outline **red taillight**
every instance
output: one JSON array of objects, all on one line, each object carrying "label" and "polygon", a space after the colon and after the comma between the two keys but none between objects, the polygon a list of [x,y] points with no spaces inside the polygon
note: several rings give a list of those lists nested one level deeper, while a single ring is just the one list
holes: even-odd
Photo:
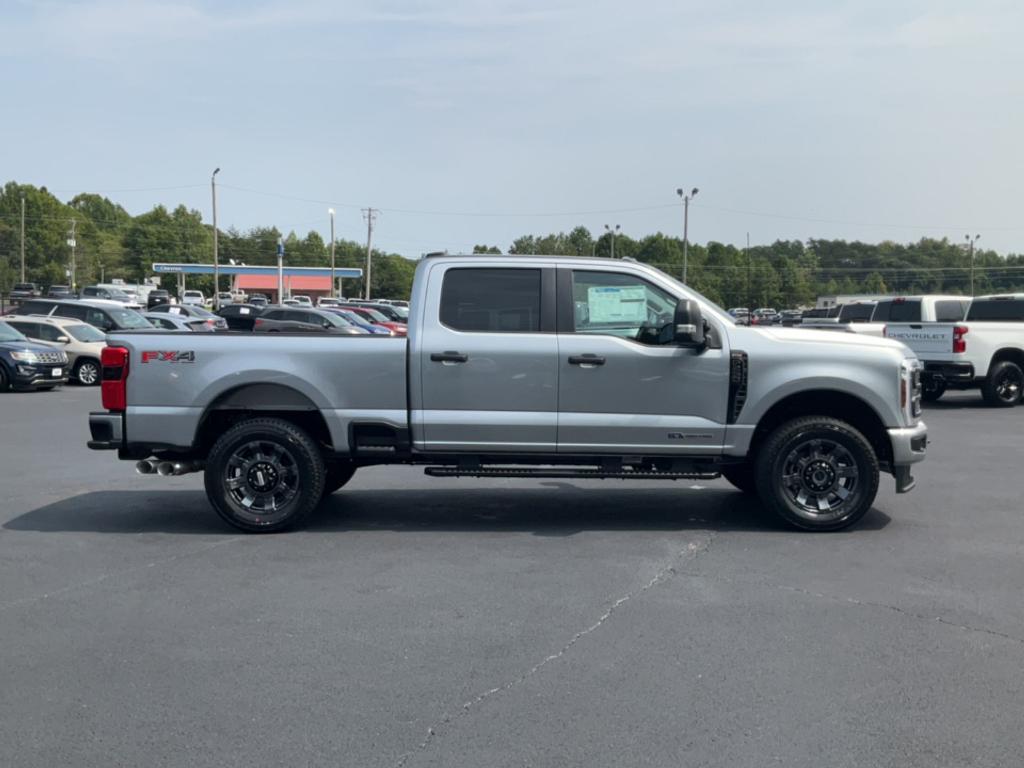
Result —
[{"label": "red taillight", "polygon": [[969,331],[968,326],[956,325],[953,330],[953,353],[965,353],[967,346],[966,340],[964,337]]},{"label": "red taillight", "polygon": [[106,346],[101,353],[101,364],[102,368],[101,383],[101,395],[103,407],[110,411],[124,411],[126,407],[126,381],[129,370],[129,354],[127,348]]},{"label": "red taillight", "polygon": [[263,324],[263,320],[257,318],[257,319],[254,320],[254,324],[253,327],[255,328],[260,326]]}]

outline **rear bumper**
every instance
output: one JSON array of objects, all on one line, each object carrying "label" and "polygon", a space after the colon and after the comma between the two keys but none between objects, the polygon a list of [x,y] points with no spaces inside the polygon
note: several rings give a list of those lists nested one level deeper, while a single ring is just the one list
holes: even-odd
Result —
[{"label": "rear bumper", "polygon": [[931,381],[948,385],[968,385],[973,384],[975,377],[974,366],[970,363],[942,362],[924,360],[922,378],[927,382]]},{"label": "rear bumper", "polygon": [[916,483],[910,471],[912,465],[926,459],[928,438],[927,433],[927,426],[923,421],[914,426],[906,428],[892,428],[887,430],[891,441],[893,457],[893,474],[896,479],[897,493],[906,493],[913,489]]},{"label": "rear bumper", "polygon": [[118,450],[124,447],[123,430],[123,414],[106,412],[90,412],[89,417],[89,425],[91,438],[87,444],[90,449],[97,450]]}]

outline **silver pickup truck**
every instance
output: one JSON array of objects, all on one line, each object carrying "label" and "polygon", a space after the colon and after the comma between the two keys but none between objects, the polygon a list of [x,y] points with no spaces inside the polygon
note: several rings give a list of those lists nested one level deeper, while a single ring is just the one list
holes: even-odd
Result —
[{"label": "silver pickup truck", "polygon": [[771,327],[740,327],[722,310],[660,270],[628,260],[540,257],[446,255],[423,258],[416,270],[408,337],[113,332],[103,355],[103,411],[90,414],[91,448],[117,450],[119,458],[136,460],[139,472],[165,475],[204,470],[208,500],[227,522],[245,531],[275,531],[294,525],[363,466],[414,463],[433,476],[680,480],[724,477],[794,527],[811,530],[838,530],[862,518],[876,496],[880,471],[894,474],[898,493],[912,489],[911,465],[926,458],[927,433],[920,416],[920,363],[904,345],[890,340]]}]

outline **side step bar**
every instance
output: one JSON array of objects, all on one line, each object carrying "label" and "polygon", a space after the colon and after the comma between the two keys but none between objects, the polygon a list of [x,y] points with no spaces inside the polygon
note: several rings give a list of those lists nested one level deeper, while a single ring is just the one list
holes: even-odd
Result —
[{"label": "side step bar", "polygon": [[478,477],[525,478],[561,479],[627,479],[650,480],[714,480],[722,476],[719,472],[666,472],[635,470],[624,470],[606,471],[598,469],[561,468],[553,467],[515,467],[511,468],[487,467],[429,466],[423,471],[426,475],[436,477],[458,477],[463,476]]}]

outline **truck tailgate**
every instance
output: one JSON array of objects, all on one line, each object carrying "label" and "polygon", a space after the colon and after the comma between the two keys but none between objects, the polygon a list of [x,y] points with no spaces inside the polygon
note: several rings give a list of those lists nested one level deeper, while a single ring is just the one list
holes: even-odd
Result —
[{"label": "truck tailgate", "polygon": [[953,349],[954,323],[896,323],[887,325],[885,329],[885,337],[901,342],[912,349],[920,360],[937,360],[952,359]]}]

